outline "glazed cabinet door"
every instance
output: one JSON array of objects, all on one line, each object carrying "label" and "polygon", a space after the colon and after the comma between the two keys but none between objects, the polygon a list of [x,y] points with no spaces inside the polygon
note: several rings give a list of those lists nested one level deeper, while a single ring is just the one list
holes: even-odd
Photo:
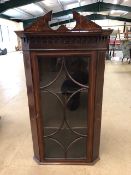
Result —
[{"label": "glazed cabinet door", "polygon": [[90,148],[90,141],[89,141],[91,133],[89,133],[91,130],[91,120],[93,120],[92,110],[93,106],[90,109],[90,100],[93,104],[92,97],[93,98],[93,92],[92,88],[94,80],[93,76],[93,69],[91,68],[93,57],[89,54],[85,55],[55,56],[47,56],[42,54],[35,56],[34,67],[34,81],[36,92],[36,108],[38,112],[38,128],[40,143],[41,160],[44,162],[78,162],[87,162],[89,158],[88,152]]}]

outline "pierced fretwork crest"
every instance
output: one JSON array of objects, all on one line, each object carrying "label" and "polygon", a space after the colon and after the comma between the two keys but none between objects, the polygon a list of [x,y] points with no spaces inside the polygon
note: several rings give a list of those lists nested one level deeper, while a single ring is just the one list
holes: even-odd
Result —
[{"label": "pierced fretwork crest", "polygon": [[102,30],[101,26],[100,26],[93,22],[89,20],[88,19],[88,18],[81,15],[75,11],[73,11],[73,19],[76,20],[76,26],[71,30],[70,30],[64,25],[61,26],[56,30],[51,29],[49,25],[49,21],[51,21],[52,13],[52,11],[49,12],[45,15],[41,17],[40,17],[23,31],[28,32],[66,32],[81,31],[98,32],[102,32]]}]

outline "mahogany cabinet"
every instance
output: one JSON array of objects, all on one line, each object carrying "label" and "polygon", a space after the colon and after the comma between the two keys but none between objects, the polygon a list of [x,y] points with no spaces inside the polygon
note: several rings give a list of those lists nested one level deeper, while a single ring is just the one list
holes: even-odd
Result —
[{"label": "mahogany cabinet", "polygon": [[48,24],[51,19],[52,12],[48,12],[45,16],[39,18],[32,24],[23,31],[16,32],[18,36],[22,38],[27,90],[31,124],[34,152],[34,156],[37,161],[42,164],[56,163],[65,164],[87,164],[93,162],[99,158],[100,133],[101,123],[102,100],[105,60],[105,54],[107,47],[108,38],[112,30],[102,30],[102,28],[93,22],[75,12],[73,12],[74,19],[76,20],[76,26],[71,30],[68,29],[63,25],[56,30],[51,29]]}]

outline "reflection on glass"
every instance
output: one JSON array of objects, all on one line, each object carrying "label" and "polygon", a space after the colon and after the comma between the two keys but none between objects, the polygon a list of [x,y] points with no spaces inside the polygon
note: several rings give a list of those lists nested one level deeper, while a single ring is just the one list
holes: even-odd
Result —
[{"label": "reflection on glass", "polygon": [[43,121],[44,135],[45,159],[62,159],[67,160],[74,159],[72,160],[79,159],[86,159],[87,155],[86,156],[87,138],[87,120],[88,114],[87,107],[88,91],[88,87],[89,57],[83,57],[58,57],[57,58],[53,57],[52,58],[48,57],[39,57],[38,61],[40,81],[41,106],[41,108]]}]

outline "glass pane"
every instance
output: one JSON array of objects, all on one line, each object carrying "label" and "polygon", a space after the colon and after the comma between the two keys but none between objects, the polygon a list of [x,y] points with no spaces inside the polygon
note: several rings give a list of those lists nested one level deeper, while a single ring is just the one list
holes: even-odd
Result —
[{"label": "glass pane", "polygon": [[53,139],[52,139],[48,138],[50,139],[45,139],[45,157],[48,158],[57,158],[55,159],[60,158],[64,158],[65,156],[64,155],[63,146],[61,146],[61,145],[57,140]]},{"label": "glass pane", "polygon": [[48,58],[48,57],[44,59],[39,59],[39,64],[40,76],[40,80],[41,86],[44,86],[45,87],[50,85],[53,84],[53,83],[59,76],[62,64],[62,60],[58,58]]},{"label": "glass pane", "polygon": [[88,105],[88,93],[89,61],[89,57],[83,57],[81,56],[77,57],[73,56],[65,57],[48,57],[40,56],[38,59],[39,74],[40,80],[40,89],[41,109],[42,117],[43,121],[44,135],[43,134],[45,153],[45,159],[63,159],[68,160],[72,159],[75,160],[82,159],[86,159],[87,155],[86,151],[87,145],[87,121],[88,113],[87,109]]},{"label": "glass pane", "polygon": [[86,143],[87,141],[85,137],[83,138],[79,138],[73,141],[70,145],[68,149],[67,156],[68,159],[86,159]]},{"label": "glass pane", "polygon": [[44,118],[43,118],[44,134],[46,136],[51,135],[57,131],[58,129],[59,128],[60,128],[63,123],[64,118],[63,117],[63,107],[58,97],[53,94],[47,91],[41,91],[41,107],[42,113]]},{"label": "glass pane", "polygon": [[87,115],[88,117],[87,108],[88,107],[87,100],[87,90],[84,90],[80,91],[76,94],[73,96],[72,97],[67,104],[66,115],[67,121],[70,127],[74,131],[81,135],[85,135],[86,137],[87,133]]},{"label": "glass pane", "polygon": [[87,88],[88,84],[88,61],[90,61],[86,58],[80,57],[73,57],[69,59],[66,59],[65,64],[67,71],[68,74],[71,79],[76,81],[76,84],[80,84],[80,86],[84,87],[86,86]]}]

